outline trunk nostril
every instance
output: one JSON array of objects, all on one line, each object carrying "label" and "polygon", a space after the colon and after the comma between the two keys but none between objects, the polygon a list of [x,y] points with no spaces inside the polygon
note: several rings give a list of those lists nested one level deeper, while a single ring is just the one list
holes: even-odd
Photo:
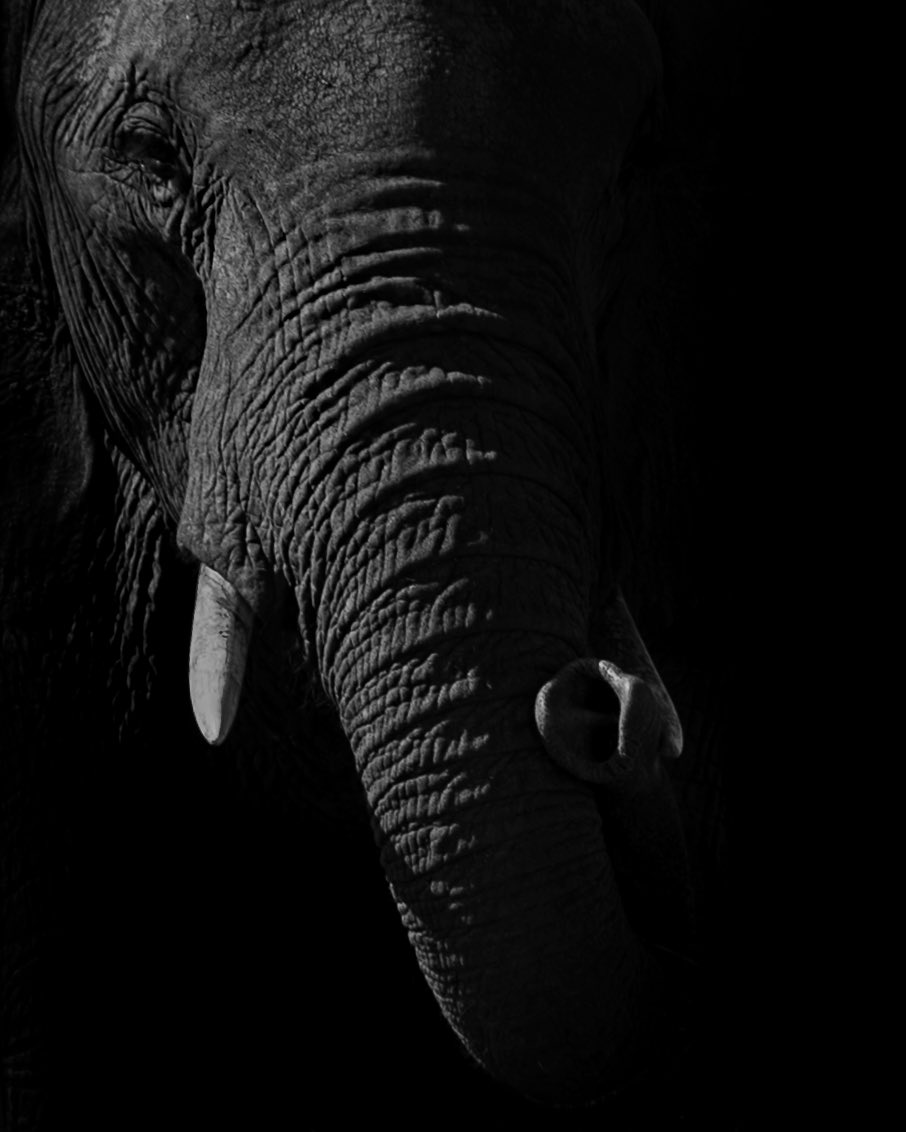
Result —
[{"label": "trunk nostril", "polygon": [[536,700],[536,723],[549,756],[572,775],[598,787],[594,792],[605,840],[629,921],[644,938],[681,951],[687,946],[691,931],[691,907],[685,849],[681,824],[666,771],[664,755],[672,753],[671,736],[672,714],[645,678],[627,673],[610,662],[586,658],[570,662],[541,689]]},{"label": "trunk nostril", "polygon": [[613,688],[598,677],[592,677],[583,671],[576,673],[574,691],[576,718],[579,725],[575,739],[582,749],[582,755],[591,762],[603,763],[617,755],[619,746],[621,705],[619,698]]},{"label": "trunk nostril", "polygon": [[621,704],[617,691],[602,677],[594,660],[586,659],[569,664],[539,693],[536,703],[536,715],[539,731],[552,757],[582,778],[581,767],[593,768],[610,760],[619,753]]},{"label": "trunk nostril", "polygon": [[569,663],[541,689],[536,699],[536,723],[549,755],[572,774],[587,781],[603,784],[644,776],[661,752],[666,724],[657,699],[645,681],[606,661],[584,658]]},{"label": "trunk nostril", "polygon": [[599,635],[608,659],[581,658],[567,663],[537,694],[535,704],[536,725],[550,757],[577,778],[609,788],[618,788],[622,792],[649,788],[663,777],[663,760],[678,757],[682,749],[682,730],[674,707],[620,593],[606,609]]}]

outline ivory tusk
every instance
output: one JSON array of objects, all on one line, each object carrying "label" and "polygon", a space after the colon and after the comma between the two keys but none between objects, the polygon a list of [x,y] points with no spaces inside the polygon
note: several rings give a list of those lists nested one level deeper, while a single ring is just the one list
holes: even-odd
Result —
[{"label": "ivory tusk", "polygon": [[252,626],[252,613],[247,603],[229,582],[209,567],[202,565],[199,574],[193,622],[189,662],[189,687],[194,716],[203,736],[211,745],[219,745],[227,738],[235,717],[240,698]]}]

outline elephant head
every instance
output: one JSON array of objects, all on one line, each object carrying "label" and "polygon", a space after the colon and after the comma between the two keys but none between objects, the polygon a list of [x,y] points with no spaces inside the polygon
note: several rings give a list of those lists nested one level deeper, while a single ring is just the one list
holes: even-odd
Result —
[{"label": "elephant head", "polygon": [[[199,569],[189,691],[200,728],[211,743],[225,742],[241,700],[245,653],[264,625],[294,637],[311,678],[334,705],[365,795],[383,868],[426,981],[464,1046],[491,1074],[536,1099],[583,1103],[632,1080],[670,1039],[664,952],[683,948],[687,929],[683,844],[665,767],[682,747],[677,718],[620,593],[620,507],[609,406],[626,379],[608,342],[610,319],[636,253],[631,152],[656,110],[661,66],[656,36],[632,0],[599,1],[216,4],[203,0],[44,0],[13,28],[19,45],[16,166],[27,223],[27,269],[60,316],[54,356],[69,359],[60,377],[94,443],[107,444],[145,493],[166,540]],[[140,571],[151,553],[137,532],[131,549]]]}]

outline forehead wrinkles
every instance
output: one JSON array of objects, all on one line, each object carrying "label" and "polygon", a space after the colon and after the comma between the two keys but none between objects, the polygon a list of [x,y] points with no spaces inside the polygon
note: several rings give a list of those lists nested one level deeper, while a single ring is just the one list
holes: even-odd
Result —
[{"label": "forehead wrinkles", "polygon": [[152,58],[159,55],[166,42],[167,33],[174,20],[179,21],[179,14],[173,11],[176,6],[169,0],[147,0],[140,4],[108,3],[92,20],[94,35],[90,38],[91,47],[84,57],[81,77],[87,81],[105,67],[111,71],[145,57]]},{"label": "forehead wrinkles", "polygon": [[83,78],[96,73],[99,68],[142,64],[151,72],[193,75],[195,84],[201,76],[221,71],[227,79],[249,52],[268,41],[275,42],[278,33],[297,10],[307,7],[291,1],[269,0],[261,5],[248,0],[108,0],[104,5],[93,4],[85,22],[94,32],[84,37],[88,50],[83,56]]},{"label": "forehead wrinkles", "polygon": [[[487,87],[495,72],[494,35],[476,35],[472,22],[423,0],[397,0],[386,8],[365,0],[279,0],[252,11],[211,0],[196,0],[192,5],[192,36],[169,15],[167,28],[175,28],[175,37],[163,41],[176,96],[184,109],[196,111],[223,157],[231,139],[243,146],[248,135],[255,135],[262,155],[276,156],[302,143],[312,160],[338,152],[404,144],[419,138],[426,109],[438,101],[438,90],[432,90],[433,77],[442,72],[443,116],[449,115],[448,97],[456,80],[467,89],[459,92],[468,104],[473,87]],[[482,72],[482,83],[473,81]]]},{"label": "forehead wrinkles", "polygon": [[266,127],[273,116],[292,99],[292,91],[304,78],[306,30],[322,4],[300,0],[134,0],[130,3],[110,0],[101,6],[86,4],[77,71],[83,91],[96,89],[98,82],[118,87],[135,79],[172,97],[197,123],[208,122],[215,134],[231,124]]},{"label": "forehead wrinkles", "polygon": [[[484,152],[529,152],[531,128],[549,140],[553,162],[575,133],[590,136],[569,108],[597,106],[599,93],[621,104],[627,96],[625,79],[607,80],[611,62],[592,68],[584,41],[601,37],[600,19],[582,9],[582,17],[566,18],[553,0],[526,5],[535,18],[513,21],[510,0],[463,0],[455,6],[439,0],[397,0],[386,6],[365,0],[134,0],[74,0],[92,20],[84,90],[106,82],[117,86],[137,80],[139,94],[157,90],[188,117],[198,146],[222,171],[258,169],[271,174],[301,155],[311,163],[339,154],[445,144],[483,147]],[[580,57],[574,70],[562,75],[547,58],[544,45],[552,35]],[[620,34],[607,35],[619,53]]]}]

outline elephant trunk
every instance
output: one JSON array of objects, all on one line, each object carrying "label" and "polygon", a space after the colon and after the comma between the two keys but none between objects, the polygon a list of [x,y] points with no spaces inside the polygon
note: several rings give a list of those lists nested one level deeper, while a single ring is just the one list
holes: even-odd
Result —
[{"label": "elephant trunk", "polygon": [[[530,719],[531,689],[511,687],[498,698],[470,663],[472,676],[449,680],[426,674],[420,693],[386,694],[393,707],[369,710],[366,697],[347,723],[366,789],[384,869],[424,975],[450,1023],[474,1058],[494,1075],[529,1096],[557,1103],[582,1103],[624,1083],[642,1062],[658,988],[653,962],[627,924],[605,847],[599,815],[589,788],[564,776],[541,752]],[[508,647],[513,664],[521,667],[532,641],[515,637]],[[385,680],[374,674],[375,686],[397,685],[389,658]],[[462,697],[461,705],[438,716],[437,702]],[[426,650],[421,668],[431,668],[431,650]]]},{"label": "elephant trunk", "polygon": [[[592,340],[575,273],[576,237],[523,197],[494,201],[486,183],[451,202],[437,186],[407,180],[347,187],[341,224],[319,216],[306,219],[305,238],[286,222],[278,278],[230,292],[238,304],[209,341],[193,408],[189,479],[179,536],[185,549],[227,578],[254,614],[266,613],[268,577],[278,570],[295,591],[303,642],[339,712],[366,794],[384,867],[420,965],[449,1022],[476,1059],[497,1077],[539,1100],[581,1103],[625,1082],[644,1060],[660,991],[659,967],[625,918],[592,786],[548,754],[558,743],[539,734],[534,705],[540,689],[589,649],[589,615],[599,578],[601,531],[596,421],[589,410]],[[208,737],[218,738],[233,702],[224,659],[212,677],[199,662],[195,679]],[[210,593],[208,625],[234,624],[231,595]],[[230,639],[219,652],[242,659]],[[433,208],[411,205],[417,189]]]},{"label": "elephant trunk", "polygon": [[[533,716],[536,693],[563,666],[587,652],[587,620],[597,537],[579,429],[565,427],[564,395],[538,397],[537,409],[525,410],[525,387],[561,389],[569,384],[538,371],[540,363],[511,345],[496,364],[460,353],[460,369],[428,365],[382,371],[385,388],[406,388],[407,413],[384,409],[380,432],[367,431],[357,460],[343,460],[327,492],[331,512],[311,517],[322,552],[319,563],[300,570],[318,613],[317,648],[322,679],[336,702],[364,785],[385,871],[425,977],[450,1023],[475,1058],[495,1075],[530,1096],[558,1102],[582,1102],[623,1081],[643,1048],[657,990],[654,964],[624,918],[592,790],[547,757]],[[423,409],[412,407],[421,386]]]}]

